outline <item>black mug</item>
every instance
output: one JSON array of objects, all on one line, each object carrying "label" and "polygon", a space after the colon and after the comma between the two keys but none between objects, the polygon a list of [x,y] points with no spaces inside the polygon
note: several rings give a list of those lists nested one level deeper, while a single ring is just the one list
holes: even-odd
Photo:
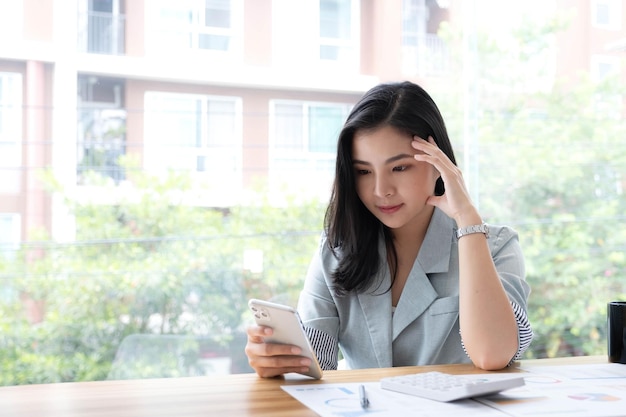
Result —
[{"label": "black mug", "polygon": [[608,356],[610,362],[626,364],[626,301],[614,301],[607,304],[607,317],[608,333],[607,337],[608,341]]}]

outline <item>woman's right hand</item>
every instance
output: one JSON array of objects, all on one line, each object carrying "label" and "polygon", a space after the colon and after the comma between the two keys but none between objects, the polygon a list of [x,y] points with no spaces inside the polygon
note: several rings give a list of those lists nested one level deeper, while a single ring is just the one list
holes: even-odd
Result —
[{"label": "woman's right hand", "polygon": [[247,328],[247,334],[248,338],[245,350],[250,365],[260,377],[272,377],[293,372],[299,373],[308,371],[311,364],[311,360],[299,354],[303,353],[298,346],[265,342],[265,337],[271,337],[273,331],[271,327],[253,325]]}]

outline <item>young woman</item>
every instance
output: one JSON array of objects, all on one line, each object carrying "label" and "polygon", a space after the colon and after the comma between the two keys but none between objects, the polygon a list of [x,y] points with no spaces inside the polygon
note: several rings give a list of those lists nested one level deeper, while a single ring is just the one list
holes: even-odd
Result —
[{"label": "young woman", "polygon": [[[470,198],[455,159],[442,116],[432,98],[419,86],[409,82],[378,85],[367,92],[352,110],[339,136],[334,186],[325,218],[325,231],[318,251],[312,260],[298,304],[298,310],[323,369],[337,369],[339,348],[349,368],[362,368],[471,362],[486,370],[502,369],[521,356],[530,344],[532,333],[526,314],[526,304],[530,290],[525,280],[524,261],[516,233],[510,228],[485,224]],[[307,369],[308,363],[297,347],[263,343],[263,337],[271,334],[271,328],[255,326],[249,328],[246,350],[251,367],[263,378]]]}]

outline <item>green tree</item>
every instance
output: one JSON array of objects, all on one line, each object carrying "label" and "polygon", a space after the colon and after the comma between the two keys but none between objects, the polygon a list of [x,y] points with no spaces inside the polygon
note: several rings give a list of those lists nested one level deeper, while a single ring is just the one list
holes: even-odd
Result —
[{"label": "green tree", "polygon": [[[568,26],[568,15],[560,15],[544,21],[523,22],[505,45],[479,30],[472,36],[474,55],[468,64],[473,65],[474,86],[466,90],[472,99],[460,99],[450,90],[438,92],[444,99],[443,112],[450,122],[450,129],[460,154],[459,160],[476,193],[481,212],[488,222],[512,225],[518,230],[527,265],[527,279],[533,290],[529,302],[529,314],[536,336],[528,354],[529,358],[606,353],[606,302],[626,298],[626,266],[624,252],[626,245],[624,182],[626,175],[626,125],[623,120],[622,97],[625,88],[616,77],[595,84],[584,73],[572,84],[550,78],[550,46],[556,33]],[[462,51],[462,36],[445,27],[443,33],[453,51]],[[463,137],[467,109],[458,104],[472,102],[471,116],[474,136]],[[458,71],[469,62],[456,52]],[[463,91],[462,85],[452,85],[459,91]]]},{"label": "green tree", "polygon": [[[259,197],[249,204],[222,210],[190,206],[183,199],[192,190],[189,176],[173,173],[161,178],[145,174],[133,174],[129,193],[95,176],[88,181],[101,189],[102,195],[117,196],[114,205],[66,198],[76,222],[76,241],[69,244],[51,242],[43,238],[25,245],[19,258],[2,264],[2,272],[9,282],[4,300],[0,305],[0,361],[2,368],[0,383],[4,385],[105,379],[109,374],[118,348],[126,336],[139,334],[194,335],[181,354],[187,356],[181,369],[177,355],[169,351],[160,357],[158,364],[139,361],[132,373],[136,376],[172,376],[210,371],[199,366],[200,354],[232,356],[234,372],[247,370],[243,352],[243,327],[248,321],[247,299],[251,297],[270,298],[280,296],[285,303],[295,300],[320,233],[323,210],[318,202],[306,201],[275,208]],[[263,268],[260,273],[243,270],[243,253],[250,248],[263,250]],[[40,306],[40,317],[34,320],[23,309],[26,304]],[[67,195],[51,178],[46,178],[54,192]],[[151,353],[144,347],[144,357]]]}]

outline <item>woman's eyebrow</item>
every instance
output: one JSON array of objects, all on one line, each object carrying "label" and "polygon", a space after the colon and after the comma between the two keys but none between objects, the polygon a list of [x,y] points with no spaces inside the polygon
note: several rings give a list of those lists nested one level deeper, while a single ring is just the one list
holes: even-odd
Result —
[{"label": "woman's eyebrow", "polygon": [[[404,154],[399,154],[389,158],[385,161],[385,164],[389,164],[397,161],[403,159],[409,158],[413,159],[413,156],[409,154],[403,153]],[[355,159],[354,161],[353,159],[353,164],[371,165],[371,163],[366,161]]]},{"label": "woman's eyebrow", "polygon": [[399,160],[408,158],[412,159],[414,158],[413,155],[403,153],[387,159],[386,161],[386,165],[387,164],[398,161]]}]

